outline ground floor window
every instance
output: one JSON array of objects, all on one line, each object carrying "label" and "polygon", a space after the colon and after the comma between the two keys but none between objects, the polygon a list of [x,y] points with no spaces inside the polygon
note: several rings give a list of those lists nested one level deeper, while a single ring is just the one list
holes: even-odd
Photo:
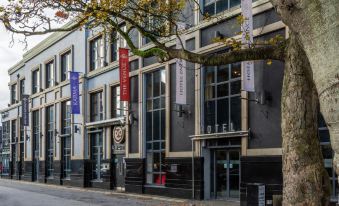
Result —
[{"label": "ground floor window", "polygon": [[165,90],[166,84],[165,71],[164,69],[160,69],[156,71],[145,75],[146,99],[146,139],[146,158],[147,166],[146,171],[147,175],[146,180],[148,184],[164,185],[166,180],[166,174],[164,171],[165,145]]},{"label": "ground floor window", "polygon": [[92,165],[92,180],[101,180],[102,176],[102,169],[103,151],[103,142],[102,133],[100,132],[96,133],[91,134],[91,159],[93,164]]},{"label": "ground floor window", "polygon": [[233,131],[237,131],[241,130],[241,63],[234,63],[236,64],[225,65],[216,67],[212,66],[203,68],[203,83],[204,87],[203,104],[203,113],[204,115],[202,129],[203,133],[216,133]]},{"label": "ground floor window", "polygon": [[62,148],[63,166],[63,178],[66,179],[70,179],[71,171],[71,136],[65,136],[64,138],[63,136],[62,146],[63,150]]},{"label": "ground floor window", "polygon": [[9,175],[10,169],[10,154],[2,154],[2,175]]},{"label": "ground floor window", "polygon": [[53,165],[54,147],[54,111],[53,106],[50,106],[46,108],[46,130],[47,128],[46,137],[46,168],[47,172],[46,176],[48,177],[52,177],[53,175],[54,170]]}]

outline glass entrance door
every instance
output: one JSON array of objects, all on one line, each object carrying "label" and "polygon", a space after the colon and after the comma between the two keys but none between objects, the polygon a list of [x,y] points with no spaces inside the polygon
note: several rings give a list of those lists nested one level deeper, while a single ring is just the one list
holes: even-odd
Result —
[{"label": "glass entrance door", "polygon": [[91,148],[91,158],[93,163],[92,166],[92,180],[101,180],[102,176],[101,171],[101,164],[103,157],[103,144],[101,132],[97,132],[99,133],[94,133],[92,134],[91,143],[92,147]]},{"label": "glass entrance door", "polygon": [[240,170],[240,150],[215,150],[212,161],[212,168],[214,168],[214,185],[213,189],[215,198],[220,199],[239,198]]}]

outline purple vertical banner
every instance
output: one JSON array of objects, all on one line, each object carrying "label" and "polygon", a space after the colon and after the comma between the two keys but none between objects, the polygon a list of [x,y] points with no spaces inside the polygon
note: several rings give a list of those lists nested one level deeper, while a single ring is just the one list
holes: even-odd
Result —
[{"label": "purple vertical banner", "polygon": [[77,72],[70,72],[70,79],[71,97],[71,113],[74,114],[80,114],[80,105],[79,88],[79,73]]}]

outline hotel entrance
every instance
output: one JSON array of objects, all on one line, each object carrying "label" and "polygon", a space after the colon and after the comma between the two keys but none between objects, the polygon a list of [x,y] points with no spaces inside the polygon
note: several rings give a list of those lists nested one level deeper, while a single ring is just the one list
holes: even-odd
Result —
[{"label": "hotel entrance", "polygon": [[212,171],[211,197],[217,199],[239,199],[240,195],[239,189],[240,187],[240,150],[216,149],[211,152],[211,165]]}]

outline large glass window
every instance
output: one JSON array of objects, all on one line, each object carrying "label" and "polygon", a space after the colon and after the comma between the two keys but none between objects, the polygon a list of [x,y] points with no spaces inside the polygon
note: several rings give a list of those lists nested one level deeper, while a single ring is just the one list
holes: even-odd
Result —
[{"label": "large glass window", "polygon": [[333,161],[334,153],[331,146],[330,140],[330,136],[329,131],[325,122],[322,115],[320,114],[319,113],[318,126],[318,134],[322,151],[322,153],[324,160],[324,166],[328,173],[330,178],[331,190],[331,199],[333,200],[337,200],[337,197],[339,189],[338,181],[338,177],[333,166]]},{"label": "large glass window", "polygon": [[17,96],[17,84],[13,84],[12,86],[11,84],[11,104],[15,104],[17,99],[16,94]]},{"label": "large glass window", "polygon": [[206,133],[214,133],[234,131],[241,130],[241,100],[240,96],[241,88],[241,63],[235,63],[235,64],[216,67],[206,67],[203,69],[204,77],[204,118],[203,131]]},{"label": "large glass window", "polygon": [[69,72],[73,71],[72,70],[72,58],[71,51],[69,51],[61,55],[61,81],[64,81],[69,79]]},{"label": "large glass window", "polygon": [[146,144],[147,176],[146,178],[147,184],[165,185],[166,175],[164,171],[165,144],[165,98],[166,78],[164,69],[161,69],[154,72],[145,75],[146,79],[145,81],[146,93],[146,122],[145,120],[146,128]]},{"label": "large glass window", "polygon": [[46,74],[45,78],[46,78],[45,82],[46,88],[48,88],[54,86],[54,61],[52,61],[48,62],[45,66],[45,70]]},{"label": "large glass window", "polygon": [[22,100],[22,97],[25,92],[25,80],[23,79],[21,80],[20,81],[20,100]]},{"label": "large glass window", "polygon": [[240,5],[241,0],[204,0],[203,3],[203,8],[204,14],[214,15],[219,13],[236,6]]},{"label": "large glass window", "polygon": [[32,94],[34,94],[38,92],[40,92],[40,73],[38,69],[37,69],[33,71],[32,74]]},{"label": "large glass window", "polygon": [[2,167],[3,165],[2,175],[9,175],[10,169],[10,121],[7,121],[2,123],[3,128],[2,145],[3,143],[2,154]]},{"label": "large glass window", "polygon": [[100,36],[90,41],[90,71],[92,71],[99,68],[103,66],[104,60],[104,41],[102,37]]},{"label": "large glass window", "polygon": [[46,151],[46,167],[47,177],[52,177],[53,175],[54,167],[53,169],[53,165],[54,145],[54,106],[50,106],[46,108]]},{"label": "large glass window", "polygon": [[122,102],[120,100],[120,86],[115,86],[113,87],[112,88],[112,109],[112,118],[114,118],[119,117],[123,115],[123,109]]},{"label": "large glass window", "polygon": [[97,121],[103,120],[103,100],[102,91],[100,92],[98,92],[90,94],[90,119],[92,122]]},{"label": "large glass window", "polygon": [[62,103],[62,153],[62,177],[66,179],[70,179],[71,171],[71,116],[70,105],[70,101],[67,101]]}]

